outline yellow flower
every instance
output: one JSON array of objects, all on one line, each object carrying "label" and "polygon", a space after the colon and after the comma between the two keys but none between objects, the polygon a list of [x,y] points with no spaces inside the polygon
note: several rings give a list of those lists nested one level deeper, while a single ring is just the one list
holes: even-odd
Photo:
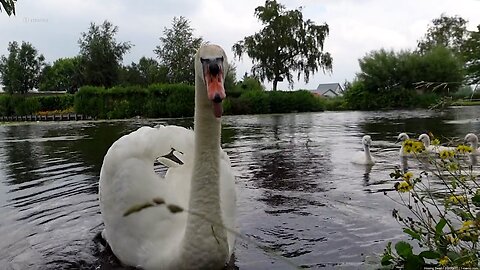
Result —
[{"label": "yellow flower", "polygon": [[442,150],[439,154],[441,159],[448,159],[453,158],[455,154],[454,151],[448,150]]},{"label": "yellow flower", "polygon": [[440,141],[437,139],[435,139],[431,141],[431,145],[440,145]]},{"label": "yellow flower", "polygon": [[467,153],[471,153],[472,151],[472,147],[465,145],[458,145],[456,149],[456,151],[463,154]]},{"label": "yellow flower", "polygon": [[411,172],[408,172],[404,173],[403,177],[402,177],[404,181],[410,184],[410,180],[413,176],[413,173]]},{"label": "yellow flower", "polygon": [[463,234],[467,232],[472,229],[473,229],[473,228],[475,224],[476,223],[472,220],[466,220],[468,221],[464,221],[461,228],[458,231],[459,234]]},{"label": "yellow flower", "polygon": [[406,192],[410,191],[413,187],[410,183],[406,181],[401,181],[403,182],[397,182],[395,186],[395,189],[399,192]]},{"label": "yellow flower", "polygon": [[453,195],[449,197],[447,201],[450,203],[455,204],[464,204],[466,203],[467,197],[464,195]]},{"label": "yellow flower", "polygon": [[411,153],[419,153],[423,152],[425,148],[422,142],[409,139],[403,142],[403,146],[404,152],[408,154]]},{"label": "yellow flower", "polygon": [[453,237],[449,235],[446,236],[448,242],[453,245],[457,245],[459,241],[460,240],[456,237]]},{"label": "yellow flower", "polygon": [[448,265],[449,261],[450,261],[448,257],[446,256],[443,257],[439,259],[439,263],[441,266],[445,266]]}]

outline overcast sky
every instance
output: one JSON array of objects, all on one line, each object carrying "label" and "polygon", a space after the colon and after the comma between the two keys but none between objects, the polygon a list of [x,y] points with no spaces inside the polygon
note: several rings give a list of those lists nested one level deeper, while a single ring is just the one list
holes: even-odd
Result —
[{"label": "overcast sky", "polygon": [[[233,59],[231,48],[234,43],[258,31],[262,26],[254,16],[254,8],[265,3],[261,0],[129,0],[18,0],[16,10],[17,16],[8,17],[4,12],[0,13],[0,55],[7,54],[8,41],[28,41],[51,62],[59,58],[76,56],[79,52],[78,41],[81,32],[87,32],[90,21],[100,24],[106,19],[119,27],[117,41],[130,41],[135,45],[124,58],[124,63],[137,62],[142,56],[155,57],[153,50],[157,45],[165,27],[170,28],[173,17],[183,16],[190,20],[195,36],[201,36],[204,40],[221,45],[226,51],[230,61],[237,65],[237,74],[239,78],[251,68],[251,60],[244,57],[243,60]],[[278,1],[290,9],[302,6],[304,17],[320,24],[325,22],[329,25],[330,33],[325,42],[325,50],[331,53],[333,58],[333,72],[329,74],[318,73],[311,77],[309,84],[301,81],[295,83],[294,89],[314,89],[319,83],[351,81],[359,70],[358,59],[371,51],[383,48],[398,50],[415,48],[418,39],[423,36],[432,20],[444,13],[449,16],[458,15],[469,21],[468,28],[472,31],[480,22],[480,0],[282,0]],[[288,84],[281,83],[279,89],[288,89]],[[271,90],[271,83],[265,82],[267,88]]]}]

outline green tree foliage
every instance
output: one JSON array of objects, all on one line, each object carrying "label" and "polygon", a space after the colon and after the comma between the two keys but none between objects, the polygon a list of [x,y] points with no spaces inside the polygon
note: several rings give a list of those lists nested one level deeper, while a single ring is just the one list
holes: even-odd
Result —
[{"label": "green tree foliage", "polygon": [[120,84],[125,85],[136,85],[147,86],[154,83],[167,83],[167,73],[168,71],[166,67],[160,65],[155,59],[151,58],[142,57],[137,64],[137,63],[132,62],[131,65],[122,67],[120,77]]},{"label": "green tree foliage", "polygon": [[119,70],[124,54],[128,52],[133,45],[129,42],[117,42],[115,36],[118,31],[118,27],[107,21],[104,21],[101,25],[97,25],[91,22],[88,32],[81,33],[81,37],[78,42],[80,46],[80,52],[82,63],[84,69],[85,83],[90,85],[99,86],[110,87],[116,84],[118,80]]},{"label": "green tree foliage", "polygon": [[15,4],[16,0],[0,0],[0,11],[2,11],[2,7],[3,7],[3,11],[4,9],[8,16],[13,15],[11,14],[15,15]]},{"label": "green tree foliage", "polygon": [[468,83],[475,84],[480,84],[480,25],[477,26],[477,31],[470,32],[470,36],[464,44],[463,49],[463,53],[464,59],[466,63],[466,76]]},{"label": "green tree foliage", "polygon": [[236,70],[236,66],[230,63],[227,63],[228,66],[226,68],[225,83],[224,81],[225,90],[227,93],[228,96],[229,92],[236,91],[237,89]]},{"label": "green tree foliage", "polygon": [[462,66],[462,61],[448,49],[444,47],[436,47],[422,55],[409,51],[396,52],[383,50],[374,51],[358,61],[362,72],[357,74],[357,79],[362,83],[365,90],[371,92],[382,92],[395,91],[400,88],[407,89],[418,89],[426,91],[434,91],[444,94],[456,91],[463,79]]},{"label": "green tree foliage", "polygon": [[82,73],[81,66],[81,60],[79,56],[75,57],[69,58],[61,58],[55,61],[52,66],[46,65],[42,73],[42,78],[39,87],[39,91],[66,91],[69,93],[75,93],[81,85],[82,86],[85,80]]},{"label": "green tree foliage", "polygon": [[154,51],[160,60],[161,65],[165,66],[168,70],[168,75],[169,83],[183,83],[194,84],[194,57],[197,50],[204,40],[200,37],[196,38],[193,34],[194,29],[190,27],[189,21],[181,16],[179,17],[174,17],[172,24],[172,28],[164,28],[164,36],[160,38],[161,45],[158,45]]},{"label": "green tree foliage", "polygon": [[456,53],[460,53],[462,45],[468,36],[468,32],[466,28],[467,21],[461,17],[457,16],[450,17],[443,14],[438,18],[432,20],[432,25],[430,25],[424,37],[418,43],[418,48],[419,52],[424,53],[436,47],[441,46],[449,48]]},{"label": "green tree foliage", "polygon": [[277,90],[277,83],[285,78],[292,86],[294,78],[292,72],[297,72],[297,80],[303,74],[304,80],[308,82],[310,74],[314,74],[320,68],[324,71],[332,69],[332,56],[327,52],[323,52],[324,41],[329,32],[329,28],[327,24],[316,25],[312,20],[304,20],[303,15],[300,9],[290,10],[285,10],[285,6],[280,4],[274,0],[267,0],[264,6],[258,6],[255,10],[255,16],[263,23],[264,28],[259,32],[247,37],[233,45],[234,54],[240,58],[245,52],[251,58],[253,63],[252,72],[262,80],[273,81],[273,90]]},{"label": "green tree foliage", "polygon": [[452,95],[460,86],[463,79],[462,62],[450,49],[443,47],[436,47],[423,54],[407,51],[398,52],[382,50],[374,51],[359,60],[361,71],[344,95],[349,108],[366,110],[381,109],[419,107],[427,107],[438,100],[439,96],[446,95]]},{"label": "green tree foliage", "polygon": [[0,73],[1,81],[4,86],[5,91],[9,93],[25,93],[38,87],[41,72],[42,68],[45,64],[43,55],[39,55],[36,49],[28,42],[22,42],[21,46],[15,41],[9,43],[8,49],[9,53],[8,57],[2,56],[0,58]]},{"label": "green tree foliage", "polygon": [[266,89],[265,88],[262,84],[258,78],[253,75],[249,75],[246,73],[245,73],[241,81],[238,82],[239,89],[242,91],[252,91],[250,90],[257,91],[263,91]]}]

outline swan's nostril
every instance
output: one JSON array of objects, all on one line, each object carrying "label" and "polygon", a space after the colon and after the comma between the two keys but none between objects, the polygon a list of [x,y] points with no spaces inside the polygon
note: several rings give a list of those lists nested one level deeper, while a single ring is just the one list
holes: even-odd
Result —
[{"label": "swan's nostril", "polygon": [[222,101],[222,99],[219,94],[215,94],[213,101],[215,103],[221,103]]},{"label": "swan's nostril", "polygon": [[220,70],[219,65],[216,63],[210,63],[209,66],[209,71],[212,76],[215,76],[219,74]]}]

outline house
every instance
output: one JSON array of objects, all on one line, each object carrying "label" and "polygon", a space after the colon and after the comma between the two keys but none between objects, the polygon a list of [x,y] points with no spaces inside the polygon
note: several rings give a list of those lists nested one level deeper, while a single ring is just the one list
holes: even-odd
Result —
[{"label": "house", "polygon": [[331,97],[342,96],[343,94],[343,89],[339,83],[327,83],[323,84],[319,84],[317,88],[314,90],[310,90],[313,94],[324,97]]}]

